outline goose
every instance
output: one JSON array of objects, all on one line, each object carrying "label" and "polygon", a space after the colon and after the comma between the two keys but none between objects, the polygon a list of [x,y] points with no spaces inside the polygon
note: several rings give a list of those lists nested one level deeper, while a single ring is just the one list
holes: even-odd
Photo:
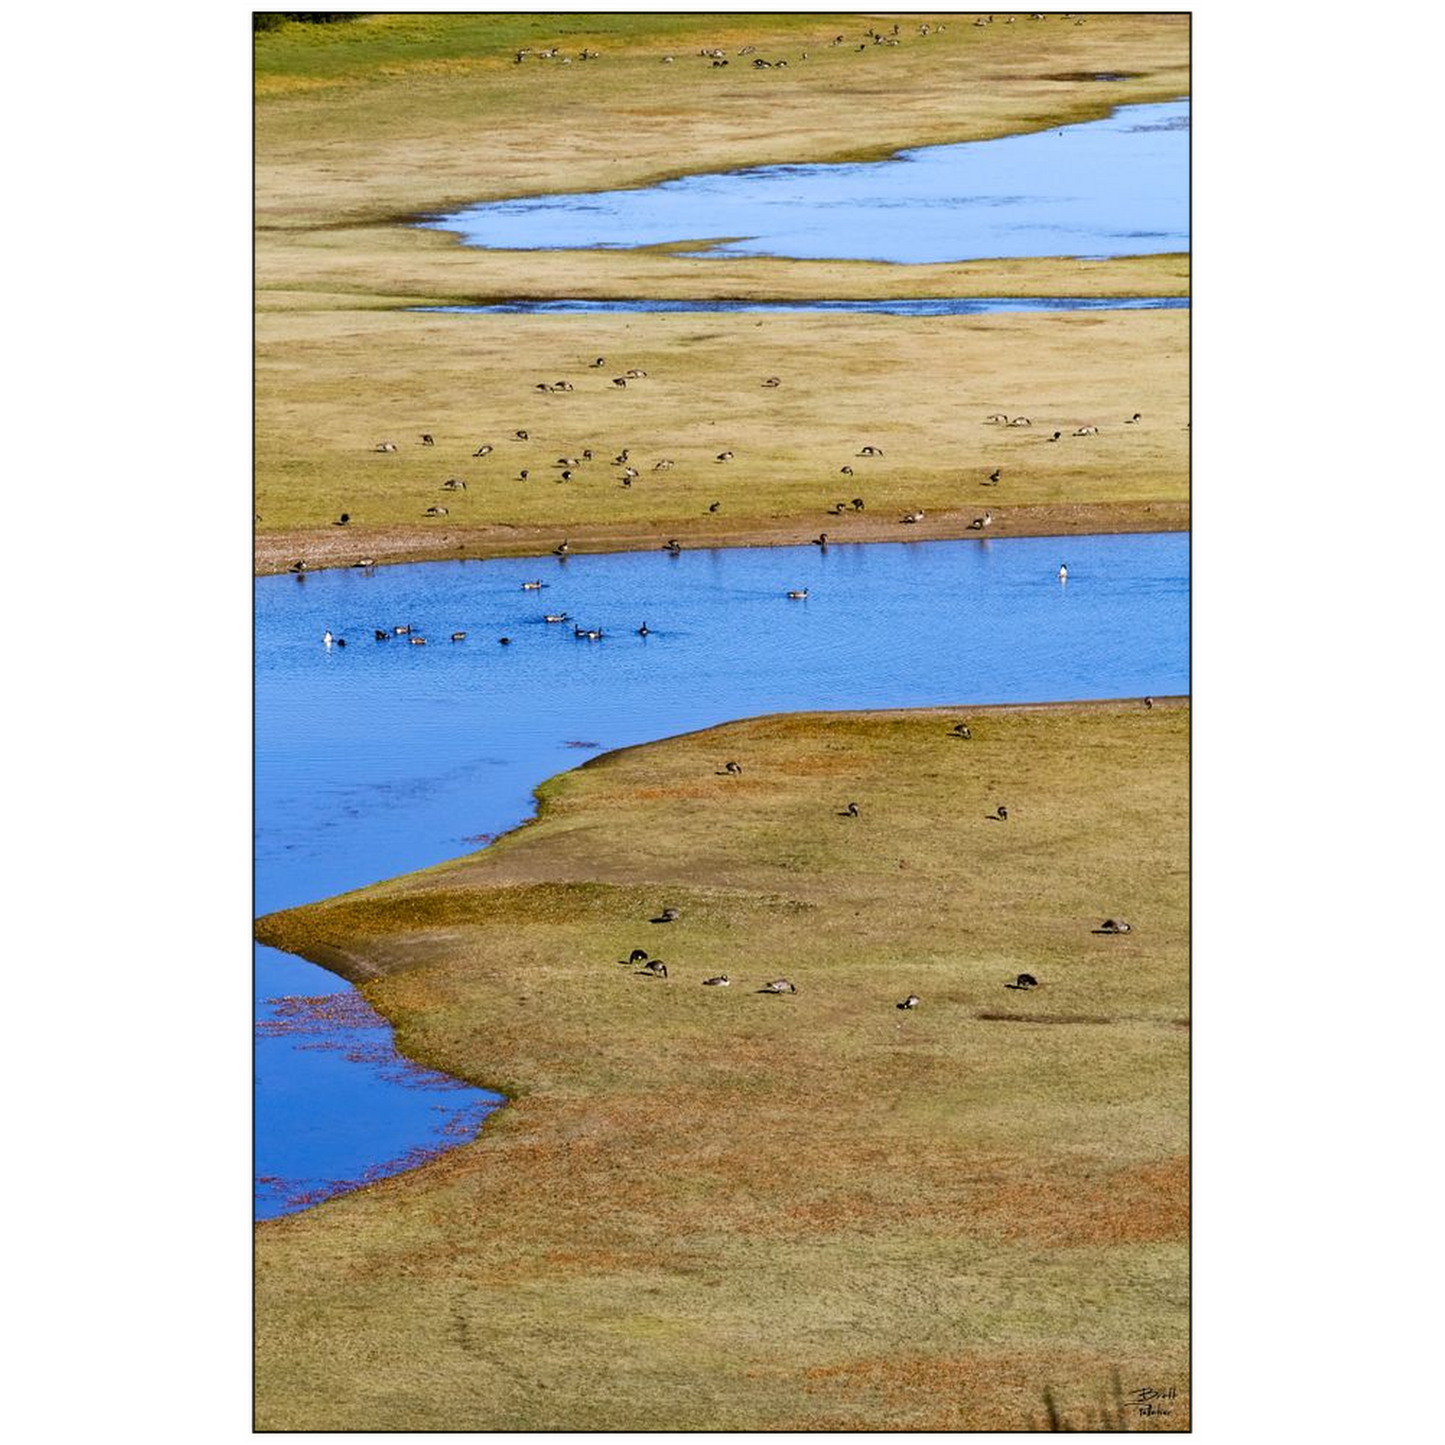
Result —
[{"label": "goose", "polygon": [[[601,639],[604,635],[601,629],[592,629],[587,631],[586,636],[588,640],[596,641]],[[508,639],[503,639],[504,643]]]},{"label": "goose", "polygon": [[626,963],[629,965],[635,965],[645,961],[650,957],[646,950],[638,949],[632,950]]},{"label": "goose", "polygon": [[335,639],[336,646],[343,648],[347,645],[345,638],[339,637]]},{"label": "goose", "polygon": [[457,631],[450,635],[451,642],[459,642],[465,640],[468,634],[464,631]]},{"label": "goose", "polygon": [[667,968],[663,960],[653,959],[645,963],[638,971],[640,975],[667,978]]},{"label": "goose", "polygon": [[676,538],[667,540],[662,549],[667,551],[674,556],[678,555],[682,547]]},{"label": "goose", "polygon": [[828,538],[826,532],[818,534],[820,535],[812,540],[812,544],[826,550],[828,543]]},{"label": "goose", "polygon": [[1023,416],[1018,416],[1009,421],[1007,425],[1014,426],[1031,426],[1031,420]]},{"label": "goose", "polygon": [[1146,710],[1152,710],[1154,705],[1152,697],[1144,697],[1143,704]]},{"label": "goose", "polygon": [[1005,986],[1018,989],[1026,989],[1033,988],[1038,986],[1038,980],[1031,974],[1023,973],[1018,975],[1014,983]]},{"label": "goose", "polygon": [[861,512],[865,510],[865,504],[863,498],[854,498],[851,502],[851,506],[855,512]]},{"label": "goose", "polygon": [[421,434],[421,444],[425,446],[435,446],[433,435],[431,434]]},{"label": "goose", "polygon": [[466,489],[466,482],[457,478],[450,478],[442,484],[441,489],[449,491],[457,491]]},{"label": "goose", "polygon": [[1068,581],[1068,570],[1066,564],[1061,564],[1058,573],[1058,579],[1062,582]]},{"label": "goose", "polygon": [[544,621],[549,624],[565,623],[568,619],[568,614],[562,613],[544,615]]},{"label": "goose", "polygon": [[626,479],[634,479],[640,476],[640,473],[634,468],[629,465],[624,469],[623,476]]},{"label": "goose", "polygon": [[625,489],[630,489],[632,485],[632,478],[625,475],[619,479],[619,485]]},{"label": "goose", "polygon": [[534,385],[534,389],[545,393],[549,393],[553,390],[549,383],[539,383]]},{"label": "goose", "polygon": [[613,379],[612,383],[615,387],[624,388],[627,386],[627,381],[625,377],[618,377]]},{"label": "goose", "polygon": [[328,628],[323,635],[323,643],[327,648],[331,647],[334,639],[332,634]]},{"label": "goose", "polygon": [[605,357],[599,355],[590,365],[595,368],[600,368],[605,366]]},{"label": "goose", "polygon": [[411,645],[416,646],[422,646],[426,645],[426,639],[418,636],[411,636],[409,640]]},{"label": "goose", "polygon": [[645,620],[640,627],[636,631],[638,635],[644,637],[649,636],[651,631],[648,627]]},{"label": "goose", "polygon": [[880,457],[884,454],[881,449],[875,446],[870,445],[866,445],[856,454],[861,457]]},{"label": "goose", "polygon": [[916,1008],[920,1002],[919,997],[915,994],[910,994],[906,999],[898,1003],[896,1007],[901,1010],[908,1010]]},{"label": "goose", "polygon": [[781,385],[781,378],[774,376],[763,379],[762,386],[770,388],[775,388]]},{"label": "goose", "polygon": [[525,441],[529,440],[529,432],[526,430],[516,430],[513,435],[515,440],[521,441]]},{"label": "goose", "polygon": [[412,630],[412,626],[408,624],[395,626],[393,630],[394,635],[399,636],[409,636]]},{"label": "goose", "polygon": [[680,911],[674,907],[667,907],[662,910],[658,916],[648,921],[655,923],[670,923],[676,921],[680,918]]},{"label": "goose", "polygon": [[1142,418],[1142,414],[1138,413],[1134,413],[1125,424],[1136,424],[1140,422]]},{"label": "goose", "polygon": [[[982,530],[986,524],[984,517],[977,517],[973,519],[969,525],[970,530]],[[989,519],[991,522],[991,515]]]},{"label": "goose", "polygon": [[971,728],[965,723],[961,722],[956,724],[952,730],[952,735],[964,739],[971,739]]},{"label": "goose", "polygon": [[838,813],[837,816],[844,817],[856,818],[860,816],[859,805],[855,802],[849,802],[845,809]]},{"label": "goose", "polygon": [[908,524],[913,524],[922,520],[925,513],[921,510],[917,510],[905,514],[900,520],[901,523]]},{"label": "goose", "polygon": [[639,379],[646,378],[648,374],[645,370],[635,368],[627,370],[624,374],[627,378],[634,379]]},{"label": "goose", "polygon": [[511,639],[507,636],[503,636],[498,639],[499,645],[506,646],[511,645]]},{"label": "goose", "polygon": [[1055,431],[1047,440],[1051,442],[1057,442],[1062,437],[1063,433],[1060,431]]},{"label": "goose", "polygon": [[840,474],[850,476],[854,476],[854,469],[847,465],[840,468]]},{"label": "goose", "polygon": [[717,455],[716,460],[719,462],[725,462],[734,458],[734,452],[731,450],[725,450]]},{"label": "goose", "polygon": [[742,765],[734,761],[728,761],[725,765],[724,771],[728,774],[733,775],[741,775],[743,771]]},{"label": "goose", "polygon": [[715,514],[720,511],[720,501],[713,501],[708,508],[708,513]]},{"label": "goose", "polygon": [[555,391],[566,392],[570,392],[575,389],[572,383],[565,381],[556,381],[551,388]]},{"label": "goose", "polygon": [[672,459],[663,459],[655,464],[653,470],[656,471],[671,469],[675,464]]},{"label": "goose", "polygon": [[333,525],[345,527],[350,524],[351,518],[349,513],[344,512],[339,515],[337,520]]},{"label": "goose", "polygon": [[579,625],[574,624],[574,637],[579,639],[586,638],[588,634],[587,630]]},{"label": "goose", "polygon": [[564,457],[556,460],[555,465],[559,467],[573,467],[580,464],[580,459]]},{"label": "goose", "polygon": [[396,442],[385,441],[377,444],[374,448],[374,451],[380,453],[396,453],[398,449]]},{"label": "goose", "polygon": [[1078,437],[1098,434],[1098,426],[1089,425],[1076,429],[1071,435]]},{"label": "goose", "polygon": [[541,590],[546,584],[540,580],[524,581],[521,585],[521,590]]},{"label": "goose", "polygon": [[840,500],[831,508],[826,511],[828,515],[838,516],[844,515],[847,509],[847,504]]},{"label": "goose", "polygon": [[613,465],[622,465],[626,463],[630,460],[630,448],[624,448],[613,460]]},{"label": "goose", "polygon": [[786,594],[789,599],[806,600],[809,594],[808,589],[791,590]]},{"label": "goose", "polygon": [[726,975],[720,975],[703,980],[703,986],[730,986],[730,978]]},{"label": "goose", "polygon": [[795,985],[788,980],[780,978],[769,982],[762,987],[759,992],[772,994],[793,993],[797,992]]},{"label": "goose", "polygon": [[1131,931],[1131,926],[1127,921],[1111,919],[1105,919],[1096,932],[1110,934],[1119,934]]},{"label": "goose", "polygon": [[1007,424],[1009,421],[1008,415],[1001,413],[995,413],[988,416],[986,420],[991,423],[1000,423]]},{"label": "goose", "polygon": [[1001,467],[990,473],[987,484],[996,485],[999,483],[1001,476]]},{"label": "goose", "polygon": [[591,448],[584,448],[582,455],[582,460],[589,461],[593,460],[593,452]]},{"label": "goose", "polygon": [[1005,805],[1001,804],[997,806],[995,815],[990,815],[988,820],[993,821],[1008,821],[1008,812]]},{"label": "goose", "polygon": [[427,508],[424,515],[431,517],[443,517],[449,515],[448,509],[443,506],[434,505]]},{"label": "goose", "polygon": [[519,480],[527,480],[529,476],[529,469],[524,469],[519,470]]},{"label": "goose", "polygon": [[567,482],[572,480],[574,476],[574,472],[569,468],[562,471],[559,477],[559,482]]},{"label": "goose", "polygon": [[391,634],[383,630],[378,629],[374,629],[374,639],[377,641],[385,641],[390,639]]},{"label": "goose", "polygon": [[494,449],[492,445],[488,444],[483,444],[473,453],[473,457],[483,457],[491,453]]},{"label": "goose", "polygon": [[567,539],[563,539],[553,550],[554,554],[559,556],[566,555],[570,550],[570,544]]}]

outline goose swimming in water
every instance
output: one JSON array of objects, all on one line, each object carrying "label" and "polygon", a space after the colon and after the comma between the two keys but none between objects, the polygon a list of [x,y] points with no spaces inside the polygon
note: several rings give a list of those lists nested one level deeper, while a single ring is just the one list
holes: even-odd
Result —
[{"label": "goose swimming in water", "polygon": [[1058,579],[1062,582],[1066,582],[1068,579],[1068,570],[1066,564],[1061,564],[1058,573]]},{"label": "goose swimming in water", "polygon": [[568,620],[568,615],[564,612],[556,614],[548,614],[544,615],[544,621],[549,624],[560,623],[564,623]]},{"label": "goose swimming in water", "polygon": [[391,633],[378,629],[374,629],[374,637],[376,641],[381,641],[390,640]]},{"label": "goose swimming in water", "polygon": [[450,640],[454,642],[459,642],[466,639],[467,635],[466,631],[458,631],[450,634]]},{"label": "goose swimming in water", "polygon": [[826,550],[828,543],[828,538],[826,533],[820,533],[818,537],[812,539],[812,544]]},{"label": "goose swimming in water", "polygon": [[648,627],[645,621],[637,630],[637,635],[644,637],[649,636],[651,631]]},{"label": "goose swimming in water", "polygon": [[410,634],[412,630],[412,626],[409,624],[396,626],[392,629],[395,636],[406,636]]},{"label": "goose swimming in water", "polygon": [[426,639],[418,636],[411,636],[409,640],[411,645],[416,646],[422,646],[426,645]]},{"label": "goose swimming in water", "polygon": [[323,635],[323,644],[329,648],[333,642],[333,635],[328,628]]},{"label": "goose swimming in water", "polygon": [[802,600],[806,600],[808,596],[808,589],[801,589],[797,590],[792,590],[787,593],[788,599]]},{"label": "goose swimming in water", "polygon": [[567,554],[570,550],[570,544],[568,540],[564,539],[553,549],[554,555],[561,556]]},{"label": "goose swimming in water", "polygon": [[676,556],[680,553],[681,545],[676,539],[669,539],[664,545],[662,549],[668,551],[671,555]]},{"label": "goose swimming in water", "polygon": [[521,590],[539,590],[548,585],[540,580],[524,581],[521,585]]}]

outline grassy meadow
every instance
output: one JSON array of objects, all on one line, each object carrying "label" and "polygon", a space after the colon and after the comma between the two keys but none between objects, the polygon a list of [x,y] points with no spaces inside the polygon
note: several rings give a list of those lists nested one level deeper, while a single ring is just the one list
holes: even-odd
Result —
[{"label": "grassy meadow", "polygon": [[[1064,1422],[1098,1421],[1119,1388],[1178,1388],[1176,1413],[1129,1427],[1187,1427],[1188,708],[1163,699],[1151,710],[1133,702],[761,718],[609,754],[543,785],[538,818],[479,854],[260,922],[258,937],[347,974],[391,1021],[408,1056],[510,1096],[479,1136],[427,1166],[257,1229],[258,1426],[264,1429],[1030,1429],[1044,1422],[1046,1390]],[[668,978],[643,977],[621,963],[635,947],[666,960]],[[1130,920],[1129,935],[1094,935],[1106,915]],[[778,976],[796,984],[794,996],[755,992]],[[1006,987],[1027,972],[1038,988]]]},{"label": "grassy meadow", "polygon": [[[908,146],[975,139],[1101,116],[1120,103],[1168,99],[1188,91],[1188,17],[1118,15],[975,27],[967,20],[901,19],[898,46],[871,44],[863,16],[375,15],[335,26],[288,25],[256,36],[257,568],[548,551],[562,531],[578,549],[652,546],[668,534],[694,545],[796,540],[839,497],[865,496],[871,516],[854,522],[860,539],[894,524],[878,510],[923,508],[931,535],[959,535],[987,503],[1001,531],[1137,530],[1187,525],[1187,312],[977,319],[668,317],[438,317],[405,312],[403,306],[554,296],[801,298],[967,295],[1182,295],[1188,290],[1187,256],[985,262],[930,266],[685,257],[676,245],[617,252],[486,252],[406,222],[483,198],[642,185],[686,172],[780,162],[874,158]],[[628,490],[589,471],[585,485],[557,486],[547,466],[588,446],[609,458],[625,447],[678,462]],[[908,441],[869,491],[838,483],[852,436],[882,419]],[[1029,447],[1050,419],[1101,428],[1086,446]],[[1035,429],[1004,444],[980,425],[992,410],[1030,414]],[[724,490],[709,480],[708,457],[728,447],[747,459]],[[1003,492],[973,495],[972,470],[1006,465]],[[749,45],[790,66],[760,71],[735,53]],[[632,365],[650,378],[613,396],[610,379]],[[529,457],[495,439],[525,429],[539,442]],[[557,59],[514,61],[517,49],[556,47]],[[533,384],[572,379],[574,394],[536,394]],[[486,466],[463,470],[481,441],[497,445]],[[609,369],[576,380],[594,354],[608,356]],[[466,494],[436,491],[450,475],[468,481]],[[443,528],[422,515],[431,504],[448,506]],[[421,432],[437,435],[439,448],[415,454]],[[344,537],[331,525],[344,510],[355,519]],[[382,439],[399,443],[396,456],[369,452]],[[769,374],[784,376],[777,392],[756,391]],[[726,49],[727,69],[697,53]],[[1143,432],[1117,430],[1138,410]]]}]

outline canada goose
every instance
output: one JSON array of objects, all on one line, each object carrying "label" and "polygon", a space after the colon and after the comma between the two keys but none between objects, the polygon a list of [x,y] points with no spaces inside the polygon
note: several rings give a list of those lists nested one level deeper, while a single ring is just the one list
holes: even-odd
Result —
[{"label": "canada goose", "polygon": [[379,453],[392,453],[397,452],[398,448],[395,442],[385,441],[377,444],[373,450]]},{"label": "canada goose", "polygon": [[662,549],[667,551],[674,556],[678,555],[681,549],[680,543],[676,538],[667,540]]},{"label": "canada goose", "polygon": [[1142,414],[1138,413],[1134,413],[1126,424],[1136,424],[1142,420]]},{"label": "canada goose", "polygon": [[328,628],[323,635],[323,644],[329,648],[333,642],[333,635]]},{"label": "canada goose", "polygon": [[488,444],[482,444],[473,454],[474,457],[483,457],[491,453],[494,449],[492,445]]},{"label": "canada goose", "polygon": [[619,479],[620,486],[626,489],[630,489],[632,485],[632,478],[625,475]]},{"label": "canada goose", "polygon": [[680,916],[680,911],[674,907],[667,907],[662,910],[658,916],[648,921],[655,923],[670,923],[678,920]]},{"label": "canada goose", "polygon": [[565,623],[568,619],[568,614],[562,613],[544,615],[544,621],[550,624]]},{"label": "canada goose", "polygon": [[827,515],[837,516],[844,515],[847,509],[846,503],[840,500],[832,507],[827,510]]},{"label": "canada goose", "polygon": [[743,771],[742,765],[734,761],[728,761],[725,765],[724,771],[728,774],[735,775],[741,775]]},{"label": "canada goose", "polygon": [[540,580],[532,580],[530,581],[524,581],[521,585],[521,590],[539,590],[548,585]]},{"label": "canada goose", "polygon": [[634,468],[629,465],[624,470],[623,475],[624,479],[635,479],[641,474]]},{"label": "canada goose", "polygon": [[411,645],[416,646],[422,646],[426,645],[426,638],[415,636],[411,636],[409,640]]},{"label": "canada goose", "polygon": [[337,637],[335,641],[336,646],[343,648],[347,645],[346,638]]},{"label": "canada goose", "polygon": [[804,600],[808,597],[808,589],[789,590],[786,595],[789,599]]},{"label": "canada goose", "polygon": [[564,469],[560,474],[559,481],[564,482],[571,481],[575,475],[571,469]]},{"label": "canada goose", "polygon": [[1057,442],[1063,435],[1061,431],[1055,431],[1047,440],[1051,442]]},{"label": "canada goose", "polygon": [[570,549],[570,544],[568,540],[564,539],[553,549],[554,555],[561,556],[567,554]]},{"label": "canada goose", "polygon": [[605,366],[605,357],[599,356],[591,363],[591,367],[598,368]]},{"label": "canada goose", "polygon": [[463,640],[467,637],[467,633],[463,631],[452,632],[449,639],[454,642],[459,642]]},{"label": "canada goose", "polygon": [[995,821],[1008,821],[1008,812],[1005,805],[1001,804],[997,806],[995,815],[990,815],[988,820]]},{"label": "canada goose", "polygon": [[1071,435],[1078,437],[1098,434],[1098,426],[1089,425],[1076,429]]},{"label": "canada goose", "polygon": [[826,550],[828,543],[828,538],[826,533],[820,533],[818,537],[812,539],[812,544]]},{"label": "canada goose", "polygon": [[781,378],[774,376],[770,376],[761,383],[764,387],[774,388],[781,385]]},{"label": "canada goose", "polygon": [[858,456],[881,457],[883,454],[882,450],[876,446],[866,445],[857,454]]},{"label": "canada goose", "polygon": [[714,514],[718,513],[720,510],[720,501],[713,501],[708,508],[708,512]]},{"label": "canada goose", "polygon": [[346,526],[350,524],[351,519],[349,513],[342,512],[339,516],[334,525],[341,526]]},{"label": "canada goose", "polygon": [[975,517],[968,526],[972,530],[982,530],[986,524],[983,517]]},{"label": "canada goose", "polygon": [[925,514],[922,510],[917,510],[905,514],[900,520],[901,523],[908,524],[913,524],[922,520]]},{"label": "canada goose", "polygon": [[549,383],[537,383],[533,388],[539,391],[545,393],[549,393],[553,390]]},{"label": "canada goose", "polygon": [[584,448],[582,455],[582,459],[588,461],[593,460],[593,451],[589,448]]},{"label": "canada goose", "polygon": [[898,1003],[896,1007],[901,1010],[907,1010],[915,1008],[919,1005],[920,1001],[919,997],[915,994],[910,994],[906,999]]},{"label": "canada goose", "polygon": [[971,739],[971,730],[966,723],[961,722],[956,724],[952,730],[952,735],[964,739]]},{"label": "canada goose", "polygon": [[443,517],[449,515],[447,507],[433,505],[426,509],[425,515],[429,517]]},{"label": "canada goose", "polygon": [[854,469],[847,465],[840,468],[840,474],[850,476],[854,476]]},{"label": "canada goose", "polygon": [[353,568],[363,569],[375,567],[376,563],[374,558],[368,557],[363,557],[352,564]]},{"label": "canada goose", "polygon": [[671,469],[675,464],[672,459],[663,459],[654,465],[653,471],[657,471]]},{"label": "canada goose", "polygon": [[499,645],[506,646],[511,645],[511,639],[507,636],[503,636],[498,639]]},{"label": "canada goose", "polygon": [[529,476],[529,470],[524,468],[519,471],[519,480],[527,480]]},{"label": "canada goose", "polygon": [[1144,697],[1143,704],[1146,710],[1152,710],[1154,705],[1152,697]]},{"label": "canada goose", "polygon": [[630,448],[624,448],[613,460],[613,465],[622,465],[626,463],[630,460]]},{"label": "canada goose", "polygon": [[529,440],[529,432],[526,430],[516,430],[513,435],[515,440],[524,441]]},{"label": "canada goose", "polygon": [[734,455],[732,450],[727,450],[717,455],[716,460],[720,462],[724,462],[733,459]]},{"label": "canada goose", "polygon": [[651,631],[648,627],[645,621],[636,631],[638,635],[644,637],[649,636]]},{"label": "canada goose", "polygon": [[582,639],[588,636],[588,630],[580,626],[574,624],[574,638]]},{"label": "canada goose", "polygon": [[1131,931],[1131,926],[1127,921],[1111,919],[1105,920],[1094,932],[1100,934],[1121,934]]},{"label": "canada goose", "polygon": [[441,489],[451,491],[466,490],[466,482],[457,478],[450,478],[443,483]]},{"label": "canada goose", "polygon": [[988,484],[995,485],[999,483],[1001,476],[1001,467],[990,473],[988,480]]},{"label": "canada goose", "polygon": [[987,417],[986,420],[991,423],[1000,423],[1007,424],[1009,421],[1008,415],[1001,413],[995,413]]},{"label": "canada goose", "polygon": [[642,975],[667,978],[667,967],[663,961],[656,959],[652,959],[642,965],[638,972]]},{"label": "canada goose", "polygon": [[399,636],[409,636],[412,630],[412,626],[408,624],[395,626],[393,630],[394,635]]},{"label": "canada goose", "polygon": [[646,950],[638,949],[633,949],[630,954],[626,964],[634,965],[645,961],[650,957]]},{"label": "canada goose", "polygon": [[1058,573],[1058,579],[1062,582],[1066,582],[1068,578],[1068,570],[1066,564],[1061,564]]},{"label": "canada goose", "polygon": [[558,381],[553,383],[553,391],[571,392],[575,389],[572,383],[565,381]]},{"label": "canada goose", "polygon": [[1016,981],[1005,986],[1018,989],[1028,989],[1038,986],[1038,980],[1031,974],[1024,973],[1017,976]]},{"label": "canada goose", "polygon": [[861,512],[865,510],[865,504],[863,498],[854,498],[851,502],[851,506],[855,512]]},{"label": "canada goose", "polygon": [[730,978],[726,975],[721,975],[703,980],[703,986],[730,986]]},{"label": "canada goose", "polygon": [[390,640],[391,634],[383,630],[378,629],[374,629],[374,639],[377,641],[383,641]]},{"label": "canada goose", "polygon": [[421,434],[421,444],[425,446],[434,446],[434,437],[430,434]]},{"label": "canada goose", "polygon": [[[591,629],[586,632],[586,638],[593,641],[600,640],[604,635],[601,629]],[[505,642],[507,639],[503,639]]]},{"label": "canada goose", "polygon": [[772,994],[797,993],[796,986],[786,979],[776,979],[764,985],[758,992]]},{"label": "canada goose", "polygon": [[1023,416],[1018,416],[1009,421],[1007,425],[1014,426],[1031,426],[1031,420]]},{"label": "canada goose", "polygon": [[612,383],[615,387],[624,388],[627,386],[627,380],[623,377],[618,377],[613,379]]},{"label": "canada goose", "polygon": [[859,806],[856,802],[849,802],[845,809],[839,812],[836,816],[855,818],[860,817]]},{"label": "canada goose", "polygon": [[631,379],[637,379],[646,378],[648,374],[645,370],[634,368],[626,371],[625,376]]}]

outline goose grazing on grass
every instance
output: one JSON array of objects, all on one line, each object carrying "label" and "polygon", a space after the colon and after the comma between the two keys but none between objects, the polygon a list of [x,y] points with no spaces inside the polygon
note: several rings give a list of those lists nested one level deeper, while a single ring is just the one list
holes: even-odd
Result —
[{"label": "goose grazing on grass", "polygon": [[806,600],[809,594],[808,589],[804,588],[805,589],[791,590],[786,594],[789,599],[802,600]]},{"label": "goose grazing on grass", "polygon": [[1047,440],[1051,442],[1057,442],[1063,435],[1061,431],[1055,431]]},{"label": "goose grazing on grass", "polygon": [[761,384],[765,387],[774,388],[781,385],[781,379],[775,376],[771,376],[764,379]]},{"label": "goose grazing on grass", "polygon": [[1021,426],[1031,426],[1031,420],[1027,417],[1019,416],[1009,420],[1008,425],[1016,427]]},{"label": "goose grazing on grass", "polygon": [[529,432],[526,430],[515,430],[513,436],[514,440],[525,441],[529,440]]},{"label": "goose grazing on grass", "polygon": [[491,453],[494,449],[492,445],[488,444],[482,444],[473,454],[474,457],[483,457]]},{"label": "goose grazing on grass", "polygon": [[1131,931],[1131,925],[1125,920],[1106,919],[1094,932],[1098,934],[1106,934],[1110,935],[1126,933]]},{"label": "goose grazing on grass", "polygon": [[840,474],[850,476],[854,475],[854,469],[847,465],[840,468]]},{"label": "goose grazing on grass", "polygon": [[421,444],[425,446],[435,446],[433,435],[431,434],[421,434]]},{"label": "goose grazing on grass", "polygon": [[731,450],[725,450],[717,455],[716,460],[719,462],[725,462],[734,458],[734,452]]},{"label": "goose grazing on grass", "polygon": [[1142,418],[1142,414],[1136,413],[1131,416],[1126,424],[1136,424],[1140,422]]},{"label": "goose grazing on grass", "polygon": [[989,476],[986,484],[991,485],[997,485],[1001,477],[1001,468],[996,468]]},{"label": "goose grazing on grass", "polygon": [[987,816],[989,821],[1008,821],[1008,812],[1005,805],[999,804],[996,809],[996,814]]},{"label": "goose grazing on grass", "polygon": [[449,514],[447,507],[434,505],[426,509],[425,515],[429,517],[443,517]]},{"label": "goose grazing on grass", "polygon": [[662,459],[655,464],[653,470],[658,471],[670,469],[676,464],[672,459]]},{"label": "goose grazing on grass", "polygon": [[631,379],[642,379],[647,377],[647,371],[640,369],[634,368],[626,371],[625,376]]},{"label": "goose grazing on grass", "polygon": [[615,387],[624,388],[627,386],[627,380],[623,377],[618,377],[613,379],[612,383]]},{"label": "goose grazing on grass", "polygon": [[725,763],[724,772],[731,775],[741,775],[743,771],[742,765],[735,761],[729,761]]},{"label": "goose grazing on grass", "polygon": [[605,366],[606,360],[604,356],[599,356],[590,364],[594,368],[600,368]]},{"label": "goose grazing on grass", "polygon": [[720,975],[703,980],[703,986],[719,986],[723,987],[730,986],[730,978],[726,975]]},{"label": "goose grazing on grass", "polygon": [[708,512],[711,514],[717,514],[720,510],[720,501],[713,501],[708,508]]},{"label": "goose grazing on grass", "polygon": [[1038,980],[1031,974],[1023,973],[1018,975],[1014,983],[1006,984],[1005,987],[1016,989],[1030,989],[1038,986]]},{"label": "goose grazing on grass", "polygon": [[1009,421],[1008,415],[1001,413],[990,414],[986,419],[990,423],[1001,424],[1007,424]]},{"label": "goose grazing on grass", "polygon": [[377,444],[374,448],[374,451],[380,453],[394,453],[398,451],[398,447],[395,442],[385,441]]},{"label": "goose grazing on grass", "polygon": [[624,448],[613,460],[613,465],[622,465],[626,463],[630,460],[630,448]]},{"label": "goose grazing on grass", "polygon": [[855,802],[849,802],[845,809],[839,812],[836,816],[843,817],[856,818],[860,816],[859,805]]},{"label": "goose grazing on grass", "polygon": [[883,454],[882,450],[876,446],[866,445],[861,449],[857,455],[861,457],[881,457]]},{"label": "goose grazing on grass", "polygon": [[343,512],[339,516],[334,525],[345,527],[350,524],[351,518],[349,513]]},{"label": "goose grazing on grass", "polygon": [[958,737],[966,740],[972,738],[971,730],[966,723],[960,722],[955,725],[951,732],[952,736]]},{"label": "goose grazing on grass", "polygon": [[1078,437],[1093,435],[1098,434],[1098,427],[1091,425],[1078,428],[1071,435]]},{"label": "goose grazing on grass", "polygon": [[766,983],[758,992],[769,994],[781,994],[785,993],[796,994],[797,990],[794,984],[788,980],[779,978]]},{"label": "goose grazing on grass", "polygon": [[663,960],[653,959],[645,963],[638,971],[639,976],[646,976],[667,978],[667,968]]},{"label": "goose grazing on grass", "polygon": [[450,478],[442,484],[441,489],[449,491],[457,491],[466,489],[466,482],[457,478]]},{"label": "goose grazing on grass", "polygon": [[527,480],[529,476],[529,470],[524,468],[519,471],[518,478],[520,480]]},{"label": "goose grazing on grass", "polygon": [[904,515],[899,521],[904,524],[914,524],[921,521],[925,515],[922,510],[915,510]]},{"label": "goose grazing on grass", "polygon": [[662,910],[658,916],[649,920],[650,922],[658,924],[669,923],[676,921],[680,918],[680,911],[674,907],[667,907]]},{"label": "goose grazing on grass", "polygon": [[910,1010],[915,1008],[919,1005],[920,1001],[919,997],[915,994],[910,994],[906,999],[898,1003],[896,1007],[901,1010]]},{"label": "goose grazing on grass", "polygon": [[851,502],[851,506],[855,512],[861,512],[865,510],[865,501],[861,498],[854,498]]},{"label": "goose grazing on grass", "polygon": [[1152,697],[1144,697],[1143,704],[1146,710],[1152,710],[1154,703]]},{"label": "goose grazing on grass", "polygon": [[631,951],[628,959],[624,961],[626,965],[630,965],[634,966],[647,960],[650,957],[646,950],[639,949],[635,949]]}]

